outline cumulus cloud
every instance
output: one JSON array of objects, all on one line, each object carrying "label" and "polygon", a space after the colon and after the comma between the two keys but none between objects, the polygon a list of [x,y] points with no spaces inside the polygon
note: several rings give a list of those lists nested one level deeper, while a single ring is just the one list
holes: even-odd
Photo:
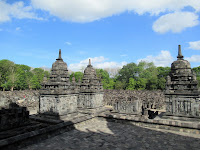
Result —
[{"label": "cumulus cloud", "polygon": [[70,45],[72,45],[71,42],[65,42],[65,44]]},{"label": "cumulus cloud", "polygon": [[5,3],[7,2],[5,1],[0,1],[0,23],[7,22],[7,21],[11,21],[12,18],[23,19],[27,18],[30,19],[36,19],[40,20],[43,18],[38,18],[32,10],[32,7],[30,6],[24,6],[24,3],[22,1],[16,2],[12,4]]},{"label": "cumulus cloud", "polygon": [[16,27],[16,31],[20,31],[22,29],[20,27]]},{"label": "cumulus cloud", "polygon": [[88,64],[89,63],[89,59],[91,59],[92,64],[94,68],[101,68],[105,69],[112,68],[122,68],[125,64],[126,66],[127,62],[119,62],[121,63],[110,61],[111,62],[107,61],[109,59],[102,57],[104,56],[99,56],[101,57],[86,58],[88,59],[83,60],[78,63],[72,64],[69,65],[69,70],[76,71],[83,71]]},{"label": "cumulus cloud", "polygon": [[145,58],[141,59],[138,59],[137,62],[139,63],[141,61],[153,62],[155,66],[161,66],[163,67],[170,66],[170,65],[174,60],[174,59],[171,55],[169,51],[162,50],[160,54],[158,56],[154,56],[150,55]]},{"label": "cumulus cloud", "polygon": [[170,31],[175,33],[180,32],[186,28],[195,26],[199,24],[198,17],[199,16],[194,13],[190,12],[174,12],[176,13],[172,13],[161,16],[159,19],[154,22],[153,26],[153,30],[156,32],[162,33],[166,33],[166,32]]},{"label": "cumulus cloud", "polygon": [[56,16],[63,20],[67,21],[80,22],[89,22],[114,15],[127,11],[131,11],[140,15],[147,13],[151,14],[152,15],[157,15],[163,12],[179,11],[188,6],[194,8],[196,12],[200,11],[200,4],[198,0],[124,0],[126,1],[118,0],[65,0],[31,0],[32,4],[35,8],[43,10],[48,11],[51,15]]},{"label": "cumulus cloud", "polygon": [[189,42],[189,49],[200,50],[200,40],[198,41]]},{"label": "cumulus cloud", "polygon": [[190,57],[189,57],[184,58],[190,62],[196,62],[200,63],[200,55],[193,55]]}]

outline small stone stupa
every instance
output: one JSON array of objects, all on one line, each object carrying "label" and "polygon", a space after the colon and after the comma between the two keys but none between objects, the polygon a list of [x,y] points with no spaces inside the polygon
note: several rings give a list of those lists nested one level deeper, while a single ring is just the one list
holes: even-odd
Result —
[{"label": "small stone stupa", "polygon": [[78,102],[78,107],[81,108],[97,108],[103,106],[103,87],[101,82],[100,79],[97,78],[96,72],[92,65],[91,66],[91,61],[89,58],[89,63],[85,70],[84,69],[84,74],[81,85],[80,86],[80,90]]},{"label": "small stone stupa", "polygon": [[196,75],[195,74],[191,69],[190,63],[186,60],[182,59],[185,57],[182,54],[181,50],[181,46],[179,44],[178,49],[178,53],[177,60],[172,63],[171,66],[171,71],[167,77],[165,94],[166,106],[166,115],[178,116],[191,117],[200,117],[200,93],[198,89],[198,83],[196,79]]},{"label": "small stone stupa", "polygon": [[71,84],[70,82],[67,65],[63,60],[61,56],[61,50],[59,50],[59,56],[53,64],[52,67],[50,78],[48,81],[44,80],[44,82],[40,91],[40,102],[39,111],[42,115],[43,113],[48,114],[52,114],[65,115],[71,113],[76,112],[77,108],[77,104],[78,92],[80,91],[74,90],[74,84]]}]

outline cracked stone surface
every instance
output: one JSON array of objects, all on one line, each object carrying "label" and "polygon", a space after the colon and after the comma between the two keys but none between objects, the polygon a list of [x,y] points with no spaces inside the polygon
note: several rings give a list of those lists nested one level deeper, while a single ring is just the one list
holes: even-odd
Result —
[{"label": "cracked stone surface", "polygon": [[36,144],[31,145],[20,150],[23,150],[65,150],[70,150],[77,149],[83,150],[87,149],[92,150],[103,150],[107,149],[108,150],[113,149],[117,150],[132,149],[146,150],[144,149],[153,150],[157,149],[160,150],[166,149],[171,150],[177,150],[190,149],[195,150],[199,149],[200,143],[200,137],[196,138],[185,136],[175,134],[171,133],[163,132],[140,127],[128,124],[124,124],[112,122],[109,122],[105,120],[93,119],[88,122],[77,125],[75,130],[70,131],[40,142]]}]

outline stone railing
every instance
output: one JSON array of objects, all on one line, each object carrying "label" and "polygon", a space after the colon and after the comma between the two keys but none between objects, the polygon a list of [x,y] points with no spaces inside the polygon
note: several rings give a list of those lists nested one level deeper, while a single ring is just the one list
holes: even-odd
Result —
[{"label": "stone railing", "polygon": [[127,101],[127,102],[134,101],[140,101],[144,109],[162,109],[165,104],[165,101],[164,94],[162,91],[158,90],[154,91],[140,90],[136,91],[138,90],[131,91],[133,90],[104,90],[104,104],[107,105],[115,106],[117,102],[119,103]]}]

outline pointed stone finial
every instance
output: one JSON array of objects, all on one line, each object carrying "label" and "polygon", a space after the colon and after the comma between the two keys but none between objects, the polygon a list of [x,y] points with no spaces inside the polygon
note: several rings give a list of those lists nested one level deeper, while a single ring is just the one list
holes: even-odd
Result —
[{"label": "pointed stone finial", "polygon": [[61,60],[61,49],[59,49],[59,57]]},{"label": "pointed stone finial", "polygon": [[55,60],[62,60],[61,53],[61,49],[59,49],[59,55],[58,59]]},{"label": "pointed stone finial", "polygon": [[178,45],[178,54],[177,58],[179,59],[183,59],[184,55],[183,57],[181,50],[181,45]]},{"label": "pointed stone finial", "polygon": [[89,59],[89,65],[91,65],[91,59]]}]

